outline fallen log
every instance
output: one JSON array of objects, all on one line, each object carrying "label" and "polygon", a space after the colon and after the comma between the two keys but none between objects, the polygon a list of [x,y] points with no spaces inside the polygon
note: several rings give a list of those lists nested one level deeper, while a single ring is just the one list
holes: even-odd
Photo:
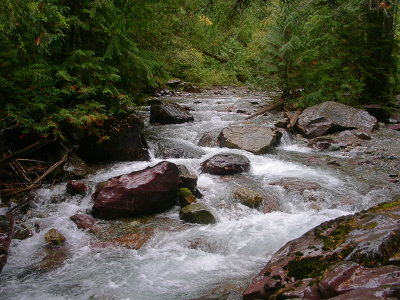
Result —
[{"label": "fallen log", "polygon": [[259,110],[255,113],[246,118],[246,120],[250,119],[257,116],[265,113],[269,111],[273,110],[282,106],[286,103],[286,100],[282,100],[282,101],[276,103],[272,105],[265,108],[263,108]]},{"label": "fallen log", "polygon": [[0,166],[13,161],[18,158],[19,158],[44,146],[50,143],[53,140],[42,140],[30,146],[23,149],[10,154],[1,159],[0,160]]},{"label": "fallen log", "polygon": [[295,113],[291,119],[288,125],[287,124],[287,129],[290,131],[292,131],[302,111],[302,110],[300,107]]},{"label": "fallen log", "polygon": [[212,53],[207,51],[202,50],[200,49],[201,52],[205,55],[213,58],[223,63],[227,63],[228,61],[228,59]]}]

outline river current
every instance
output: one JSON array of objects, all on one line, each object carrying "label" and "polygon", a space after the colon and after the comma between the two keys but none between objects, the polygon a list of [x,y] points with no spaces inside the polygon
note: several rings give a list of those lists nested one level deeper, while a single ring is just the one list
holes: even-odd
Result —
[{"label": "river current", "polygon": [[[147,300],[188,299],[205,296],[217,297],[231,290],[242,292],[253,277],[263,268],[274,253],[287,242],[325,221],[368,208],[387,199],[383,190],[362,192],[356,179],[332,167],[326,168],[316,165],[305,164],[303,158],[314,153],[304,145],[291,145],[290,135],[285,135],[281,143],[270,154],[254,155],[246,151],[209,147],[198,147],[197,143],[203,135],[208,133],[216,137],[221,130],[228,126],[245,123],[245,115],[237,113],[237,109],[253,112],[260,105],[266,104],[266,96],[220,96],[188,98],[182,104],[190,107],[195,122],[177,125],[155,126],[146,123],[146,133],[152,157],[150,162],[121,162],[93,167],[93,172],[85,179],[92,190],[85,196],[68,196],[65,192],[65,184],[44,187],[36,192],[36,202],[28,219],[30,223],[40,222],[44,229],[26,240],[13,240],[8,261],[0,276],[0,299],[114,299]],[[199,176],[198,187],[204,197],[199,200],[208,206],[217,219],[217,223],[213,225],[185,225],[179,218],[179,207],[175,206],[164,213],[145,219],[107,221],[97,220],[100,226],[139,226],[145,223],[155,229],[151,238],[139,251],[122,247],[97,247],[92,233],[78,229],[69,217],[77,212],[90,210],[93,204],[91,196],[97,184],[110,178],[152,166],[164,159],[157,158],[161,150],[173,146],[194,154],[196,158],[165,159],[177,164],[182,164]],[[229,152],[243,154],[252,162],[250,171],[241,175],[220,177],[201,173],[200,166],[203,161],[220,152]],[[252,209],[242,205],[232,197],[232,189],[238,185],[274,195],[279,200],[279,211],[264,213],[259,209]],[[67,237],[63,262],[46,270],[35,268],[46,256],[46,245],[44,236],[50,228],[56,228]],[[270,184],[283,178],[300,179],[318,183],[321,187],[319,193],[308,198],[303,195],[285,192],[280,186]],[[252,118],[253,122],[273,127],[273,116]],[[62,203],[54,203],[57,197],[65,198]],[[351,197],[352,201],[342,201]]]}]

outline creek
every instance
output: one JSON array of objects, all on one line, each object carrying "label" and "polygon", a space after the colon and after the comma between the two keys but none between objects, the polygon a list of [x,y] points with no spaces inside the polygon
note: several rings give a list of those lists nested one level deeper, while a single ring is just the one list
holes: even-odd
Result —
[{"label": "creek", "polygon": [[[65,193],[65,184],[45,186],[36,192],[35,201],[27,222],[40,223],[43,230],[24,240],[13,240],[8,261],[0,276],[0,299],[127,299],[144,300],[189,299],[206,296],[217,297],[230,290],[242,292],[250,281],[266,264],[272,255],[284,244],[325,221],[362,210],[389,199],[383,190],[363,191],[356,177],[333,167],[305,164],[304,159],[315,154],[303,144],[292,144],[289,134],[285,134],[280,144],[267,155],[253,155],[247,151],[196,146],[202,135],[209,133],[215,137],[227,126],[244,123],[245,115],[236,113],[237,109],[253,112],[260,105],[265,105],[268,100],[265,96],[220,96],[187,97],[181,104],[190,107],[196,122],[176,125],[154,126],[146,123],[146,133],[152,158],[150,162],[122,162],[92,166],[92,173],[85,179],[92,190],[85,196],[71,196]],[[217,223],[213,225],[200,225],[186,224],[179,220],[179,205],[175,206],[163,213],[150,217],[108,221],[97,220],[102,239],[98,242],[92,233],[78,229],[69,217],[79,211],[88,212],[94,203],[91,197],[97,184],[110,178],[152,166],[164,159],[157,157],[172,147],[183,149],[189,158],[166,159],[174,163],[184,165],[199,176],[198,187],[204,197],[199,200],[208,206],[217,219]],[[217,176],[201,173],[200,168],[202,162],[214,155],[223,152],[239,153],[246,156],[251,162],[250,172],[234,176]],[[237,186],[243,186],[275,197],[279,203],[278,211],[267,213],[241,205],[232,195],[232,189]],[[138,250],[112,246],[108,247],[100,242],[129,231],[152,229],[152,237]],[[283,178],[302,179],[320,184],[319,191],[307,195],[285,191],[278,185],[269,185]],[[44,236],[50,228],[56,228],[66,236],[68,242],[55,256],[49,255]],[[275,115],[254,118],[251,122],[273,127]],[[148,116],[148,111],[142,111],[143,115]]]}]

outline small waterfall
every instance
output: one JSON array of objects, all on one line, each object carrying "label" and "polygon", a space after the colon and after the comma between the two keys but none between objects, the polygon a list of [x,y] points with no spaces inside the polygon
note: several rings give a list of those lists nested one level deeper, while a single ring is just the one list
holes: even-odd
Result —
[{"label": "small waterfall", "polygon": [[282,134],[281,140],[280,141],[280,145],[283,146],[289,146],[293,144],[293,140],[291,135],[292,135],[287,129],[281,128],[280,131]]}]

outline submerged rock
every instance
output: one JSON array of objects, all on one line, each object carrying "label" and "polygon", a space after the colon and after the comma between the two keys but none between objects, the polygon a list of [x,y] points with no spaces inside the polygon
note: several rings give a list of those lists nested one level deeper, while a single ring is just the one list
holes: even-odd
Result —
[{"label": "submerged rock", "polygon": [[179,180],[179,172],[178,167],[174,164],[166,161],[160,163],[155,166],[139,171],[113,178],[108,181],[93,195],[95,202],[93,210],[98,217],[108,219],[138,216],[152,214],[160,212],[170,207],[176,199],[178,190]]},{"label": "submerged rock", "polygon": [[230,175],[250,171],[250,161],[245,156],[237,154],[229,153],[223,153],[214,156],[207,160],[202,163],[202,171],[206,173],[217,175]]},{"label": "submerged rock", "polygon": [[[399,260],[398,255],[400,248],[399,238],[400,232],[399,217],[400,219],[400,199],[393,202],[383,203],[366,211],[326,222],[309,231],[302,236],[289,242],[274,254],[268,264],[254,279],[243,295],[245,300],[256,299],[284,299],[288,298],[317,299],[336,297],[332,299],[387,299],[383,298],[370,298],[366,295],[372,295],[372,291],[381,291],[389,285],[388,295],[392,296],[399,290],[400,282],[400,271],[398,267],[383,265],[398,264]],[[366,298],[357,297],[357,293],[352,293],[351,290],[359,290]]]},{"label": "submerged rock", "polygon": [[242,187],[237,187],[233,189],[233,192],[234,196],[238,198],[242,204],[252,208],[259,206],[263,201],[263,196],[259,193],[250,189]]},{"label": "submerged rock", "polygon": [[213,215],[205,205],[201,203],[196,203],[183,207],[181,210],[179,214],[180,219],[187,222],[201,224],[212,224],[216,223],[216,219]]},{"label": "submerged rock", "polygon": [[348,129],[362,129],[371,132],[377,123],[377,119],[369,114],[368,112],[360,109],[356,109],[350,106],[331,101],[330,101],[310,107],[303,111],[299,118],[298,123],[307,138],[313,138],[333,132]]},{"label": "submerged rock", "polygon": [[224,128],[218,137],[220,147],[225,147],[229,148],[246,150],[255,154],[263,154],[268,152],[274,143],[278,142],[283,134],[274,128],[270,128],[259,126],[242,126],[236,127],[230,127]]},{"label": "submerged rock", "polygon": [[164,102],[158,105],[152,105],[150,109],[150,123],[171,124],[179,124],[194,121],[193,115],[191,114],[177,103],[164,103]]},{"label": "submerged rock", "polygon": [[117,238],[112,239],[111,242],[115,245],[117,245],[132,249],[138,250],[143,247],[146,242],[151,238],[154,232],[153,230],[148,230],[143,232],[129,233]]},{"label": "submerged rock", "polygon": [[306,190],[315,190],[319,188],[321,186],[317,183],[313,182],[294,178],[284,178],[276,182],[271,183],[271,185],[277,185],[281,186],[286,190],[290,192],[298,192],[302,193]]},{"label": "submerged rock", "polygon": [[8,257],[10,244],[12,239],[14,227],[14,218],[10,209],[6,207],[0,207],[0,274],[7,261]]}]

